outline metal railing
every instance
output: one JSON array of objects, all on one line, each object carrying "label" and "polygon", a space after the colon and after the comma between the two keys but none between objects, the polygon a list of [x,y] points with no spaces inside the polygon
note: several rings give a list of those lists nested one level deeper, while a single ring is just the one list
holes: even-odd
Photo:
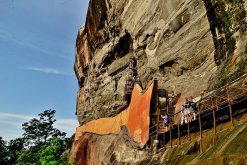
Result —
[{"label": "metal railing", "polygon": [[[233,120],[234,117],[233,112],[233,106],[247,100],[247,74],[244,74],[243,76],[228,84],[211,92],[201,96],[201,100],[197,103],[198,111],[196,114],[196,120],[193,119],[184,124],[179,123],[181,122],[182,111],[176,112],[174,115],[170,116],[174,120],[174,124],[170,124],[168,131],[159,131],[162,129],[158,124],[155,131],[150,133],[150,136],[155,136],[155,139],[158,139],[159,136],[164,136],[168,135],[169,137],[170,146],[172,147],[172,142],[175,138],[177,141],[177,145],[181,145],[181,136],[187,137],[187,142],[191,141],[191,133],[199,133],[200,144],[203,138],[203,129],[206,130],[205,125],[212,125],[213,129],[213,142],[215,145],[217,132],[216,128],[217,124],[217,118],[224,118],[224,116],[229,116],[228,119],[231,123],[231,127],[234,127]],[[202,143],[200,146],[200,151],[202,151]],[[192,117],[193,113],[187,116],[189,117],[191,115]],[[154,139],[154,137],[150,137],[150,139]],[[165,143],[167,142],[162,142]]]}]

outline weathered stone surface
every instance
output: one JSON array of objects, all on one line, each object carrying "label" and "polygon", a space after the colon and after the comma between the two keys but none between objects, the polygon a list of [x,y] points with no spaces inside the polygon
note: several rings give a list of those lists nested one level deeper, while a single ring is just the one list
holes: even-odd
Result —
[{"label": "weathered stone surface", "polygon": [[146,150],[140,150],[140,146],[129,137],[128,134],[127,129],[123,127],[121,131],[118,135],[106,135],[102,136],[90,133],[84,133],[78,141],[74,141],[70,154],[69,160],[72,165],[74,161],[78,165],[90,164],[94,165],[103,164],[107,165],[110,164],[118,164],[125,163],[132,164],[136,162],[144,160],[148,153]]},{"label": "weathered stone surface", "polygon": [[77,113],[78,119],[81,125],[96,119],[115,116],[120,113],[122,105],[127,102],[123,101],[126,80],[129,70],[127,67],[129,55],[133,54],[137,60],[137,67],[138,77],[144,89],[149,82],[155,78],[159,79],[159,87],[177,95],[181,94],[177,105],[181,105],[185,97],[192,96],[196,97],[203,93],[221,86],[233,80],[247,72],[247,36],[246,32],[247,26],[246,22],[247,0],[241,0],[236,1],[214,0],[114,0],[90,0],[86,22],[84,26],[79,30],[76,45],[75,72],[77,76],[79,85],[77,100]]},{"label": "weathered stone surface", "polygon": [[[244,65],[246,62],[246,1],[239,1],[235,3],[221,1],[214,6],[214,1],[204,0],[159,0],[155,1],[149,0],[103,0],[99,1],[91,0],[89,6],[86,24],[79,32],[77,40],[77,47],[75,69],[81,89],[79,91],[77,109],[78,118],[81,124],[94,119],[115,115],[119,113],[117,109],[123,104],[124,87],[126,78],[128,71],[126,67],[128,59],[129,53],[133,53],[137,58],[138,68],[138,76],[144,87],[145,87],[150,80],[157,76],[159,83],[159,87],[175,93],[175,94],[182,93],[183,96],[197,96],[204,91],[220,86],[242,74],[247,69]],[[219,45],[220,39],[225,36],[226,45]],[[223,52],[219,56],[217,52]],[[222,11],[223,7],[226,12]]]}]

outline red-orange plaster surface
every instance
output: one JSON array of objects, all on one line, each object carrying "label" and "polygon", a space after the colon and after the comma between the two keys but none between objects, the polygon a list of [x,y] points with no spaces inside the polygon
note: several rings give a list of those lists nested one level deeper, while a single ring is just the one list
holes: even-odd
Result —
[{"label": "red-orange plaster surface", "polygon": [[75,140],[78,140],[82,133],[85,132],[93,133],[101,135],[112,134],[116,134],[120,133],[120,126],[125,125],[128,129],[130,135],[134,140],[138,142],[145,143],[148,141],[149,136],[149,132],[150,118],[149,120],[150,105],[152,94],[153,88],[153,84],[146,90],[144,94],[141,93],[141,89],[139,85],[137,83],[134,87],[131,99],[130,104],[127,109],[126,109],[116,116],[115,117],[103,118],[91,121],[81,126],[76,129],[76,135]]}]

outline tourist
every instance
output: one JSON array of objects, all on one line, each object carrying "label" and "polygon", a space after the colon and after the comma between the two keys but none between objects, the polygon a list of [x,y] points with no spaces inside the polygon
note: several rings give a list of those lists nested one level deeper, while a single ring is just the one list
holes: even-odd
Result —
[{"label": "tourist", "polygon": [[196,120],[196,104],[193,100],[193,98],[191,95],[189,98],[189,103],[188,101],[191,113],[191,116],[193,116],[193,120]]},{"label": "tourist", "polygon": [[167,113],[163,116],[162,114],[161,117],[162,118],[164,119],[164,124],[163,122],[165,129],[166,127],[166,132],[168,130],[169,122],[169,117]]},{"label": "tourist", "polygon": [[190,112],[191,114],[191,109],[189,101],[189,100],[186,96],[185,101],[186,102],[182,105],[181,110],[181,115],[182,113],[181,120],[181,124],[190,122],[191,121],[191,117]]},{"label": "tourist", "polygon": [[180,109],[181,115],[181,125],[185,124],[183,123],[185,122],[186,124],[185,120],[186,120],[185,108],[184,103],[181,107],[181,111]]}]

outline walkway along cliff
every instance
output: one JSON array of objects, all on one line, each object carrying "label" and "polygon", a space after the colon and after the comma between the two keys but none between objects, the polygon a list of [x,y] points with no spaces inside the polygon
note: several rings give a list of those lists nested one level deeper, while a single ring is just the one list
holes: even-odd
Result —
[{"label": "walkway along cliff", "polygon": [[[85,25],[79,30],[76,42],[75,71],[78,81],[79,88],[77,98],[77,109],[76,113],[80,126],[76,131],[76,137],[71,152],[70,161],[75,160],[77,164],[139,163],[145,161],[149,162],[161,156],[155,152],[167,147],[176,145],[186,139],[190,145],[195,140],[194,150],[204,152],[209,145],[199,141],[204,138],[205,130],[216,130],[211,136],[217,135],[217,128],[226,124],[229,119],[233,124],[235,119],[245,114],[246,104],[245,98],[246,90],[228,89],[228,85],[240,79],[237,84],[229,87],[237,87],[246,88],[244,76],[247,72],[247,26],[246,21],[247,1],[241,0],[234,1],[216,0],[143,0],[90,0]],[[197,115],[195,120],[179,126],[181,117],[180,108],[184,101],[189,95],[197,98],[198,109],[202,108]],[[172,118],[172,124],[166,132],[162,125],[160,116],[167,112]],[[235,104],[237,100],[232,98],[239,95],[243,100]],[[187,146],[189,153],[195,153]],[[174,155],[168,159],[176,159]],[[201,132],[200,137],[195,135]],[[216,137],[214,143],[218,143]],[[167,153],[169,149],[161,153]],[[150,155],[151,150],[154,155]]]}]

